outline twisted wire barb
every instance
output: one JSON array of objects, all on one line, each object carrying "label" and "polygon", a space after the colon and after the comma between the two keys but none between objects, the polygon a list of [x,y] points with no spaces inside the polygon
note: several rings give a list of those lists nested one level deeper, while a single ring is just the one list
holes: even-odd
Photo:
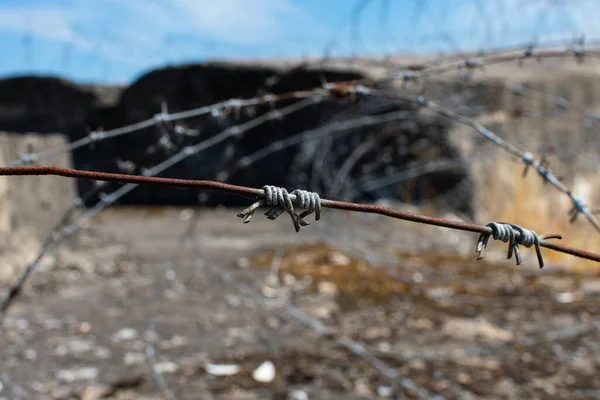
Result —
[{"label": "twisted wire barb", "polygon": [[521,245],[527,248],[535,246],[539,267],[543,269],[544,263],[540,247],[542,239],[561,238],[559,235],[547,235],[540,237],[535,231],[526,229],[516,224],[499,222],[493,222],[485,225],[491,229],[492,233],[482,233],[479,238],[477,243],[476,250],[479,254],[477,260],[482,259],[490,237],[491,236],[496,240],[509,243],[508,250],[507,259],[511,259],[514,252],[517,266],[521,264],[521,260],[518,246]]},{"label": "twisted wire barb", "polygon": [[[294,225],[296,232],[299,232],[301,226],[307,226],[309,225],[303,218],[314,212],[315,214],[315,220],[319,220],[322,207],[320,197],[318,193],[297,189],[290,194],[286,189],[270,185],[265,185],[262,189],[264,194],[264,198],[257,201],[237,215],[242,218],[244,223],[249,223],[255,211],[265,204],[272,207],[264,214],[271,220],[274,220],[286,211],[290,216]],[[301,208],[306,209],[300,215],[296,214],[294,208],[294,201]]]},{"label": "twisted wire barb", "polygon": [[[204,180],[194,180],[109,173],[71,169],[58,167],[18,167],[14,168],[0,168],[0,176],[52,175],[74,178],[121,183],[135,185],[145,185],[216,190],[247,197],[264,199],[266,195],[265,190],[229,184],[216,181]],[[357,212],[377,214],[392,218],[464,231],[476,233],[491,234],[495,233],[491,227],[416,214],[382,206],[324,199],[320,199],[321,207]],[[593,253],[583,250],[546,241],[550,238],[561,239],[559,234],[549,234],[539,241],[539,246],[592,261],[600,262],[600,254]],[[289,193],[289,199],[293,202],[297,202],[297,193],[293,196]],[[515,239],[519,239],[522,235],[518,230],[515,234]],[[260,206],[260,202],[255,202],[253,205],[257,210]]]}]

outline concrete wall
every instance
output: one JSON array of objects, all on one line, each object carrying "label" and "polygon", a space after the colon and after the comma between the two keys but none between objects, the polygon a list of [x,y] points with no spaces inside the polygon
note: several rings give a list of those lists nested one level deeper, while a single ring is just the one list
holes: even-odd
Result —
[{"label": "concrete wall", "polygon": [[[74,179],[50,176],[26,176],[22,177],[14,176],[8,177],[0,177],[0,232],[4,233],[11,229],[15,231],[21,229],[27,229],[31,231],[37,236],[43,236],[60,217],[63,212],[69,207],[76,194]],[[4,165],[19,158],[19,155],[29,150],[37,153],[41,151],[62,146],[67,143],[66,137],[59,134],[44,135],[32,134],[12,134],[0,131],[0,164]],[[67,167],[71,166],[70,154],[66,153],[44,161],[43,164]]]},{"label": "concrete wall", "polygon": [[[550,170],[569,188],[588,203],[592,209],[600,209],[600,175],[596,166],[600,164],[600,124],[590,126],[584,123],[584,115],[600,106],[600,74],[596,72],[567,70],[560,72],[523,75],[516,78],[507,73],[504,78],[498,78],[508,89],[517,84],[526,84],[535,91],[528,96],[520,96],[506,89],[495,106],[493,112],[476,117],[480,123],[523,151],[530,151],[538,159],[546,152]],[[465,157],[469,158],[473,175],[475,220],[483,224],[493,221],[514,222],[541,234],[555,232],[563,235],[566,244],[598,252],[600,248],[600,235],[582,215],[574,224],[570,224],[568,212],[571,207],[569,198],[544,181],[532,168],[523,179],[524,164],[467,127],[456,125],[452,132],[453,139],[461,148]],[[545,251],[547,259],[584,267],[591,264],[569,256],[550,251]],[[564,97],[568,102],[568,107],[564,109],[556,106],[556,97]]]}]

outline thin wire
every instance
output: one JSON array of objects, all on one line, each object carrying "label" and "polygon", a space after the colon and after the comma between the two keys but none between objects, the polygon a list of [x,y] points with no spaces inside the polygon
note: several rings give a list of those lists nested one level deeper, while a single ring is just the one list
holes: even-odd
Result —
[{"label": "thin wire", "polygon": [[460,123],[473,129],[496,145],[524,162],[527,167],[532,166],[536,171],[544,180],[569,197],[572,203],[573,207],[571,212],[573,221],[579,213],[583,214],[598,232],[600,232],[600,224],[596,219],[587,205],[577,196],[573,193],[553,174],[539,161],[534,159],[531,153],[522,151],[513,145],[507,142],[485,127],[477,122],[471,119],[461,115],[449,109],[427,100],[422,96],[407,95],[398,93],[380,90],[369,90],[367,94],[386,98],[415,103],[436,113]]},{"label": "thin wire", "polygon": [[[368,351],[363,345],[341,334],[335,330],[330,328],[320,321],[310,316],[289,301],[288,299],[279,297],[279,300],[284,309],[285,313],[302,324],[310,328],[320,335],[324,337],[332,340],[344,347],[354,354],[363,359],[388,378],[396,381],[405,389],[415,393],[417,397],[438,400],[443,400],[442,396],[433,394],[426,390],[417,386],[415,382],[408,378],[401,376],[398,371],[387,364]],[[200,265],[217,273],[224,282],[235,285],[238,291],[256,299],[262,302],[265,301],[264,297],[248,286],[238,281],[223,269],[214,264],[210,259],[204,258],[200,258]]]},{"label": "thin wire", "polygon": [[173,113],[160,113],[149,119],[129,125],[111,130],[103,131],[93,131],[87,136],[74,141],[64,146],[57,147],[43,152],[31,154],[23,154],[20,158],[8,164],[9,167],[17,167],[44,160],[54,157],[66,152],[70,152],[85,146],[139,131],[165,121],[183,120],[213,113],[218,113],[230,109],[238,109],[267,104],[272,104],[288,100],[299,99],[306,99],[323,96],[326,97],[333,94],[330,90],[322,88],[317,88],[311,90],[290,92],[278,95],[272,94],[268,94],[258,97],[243,100],[239,99],[229,100],[221,102],[195,109]]},{"label": "thin wire", "polygon": [[[0,324],[2,321],[8,308],[19,294],[25,282],[38,265],[41,260],[50,249],[78,231],[81,222],[92,219],[108,206],[136,188],[138,184],[130,183],[107,195],[101,196],[101,201],[81,215],[77,220],[63,227],[68,216],[64,216],[59,224],[47,236],[40,250],[33,261],[27,265],[19,277],[8,289],[0,299]],[[316,96],[292,104],[277,110],[277,112],[266,113],[256,118],[239,125],[231,127],[208,139],[193,146],[186,147],[177,153],[151,168],[142,171],[147,177],[158,174],[185,159],[195,154],[219,143],[234,135],[241,135],[246,131],[270,120],[292,113],[310,105],[323,101],[325,97]],[[29,167],[8,167],[14,169],[27,168]]]}]

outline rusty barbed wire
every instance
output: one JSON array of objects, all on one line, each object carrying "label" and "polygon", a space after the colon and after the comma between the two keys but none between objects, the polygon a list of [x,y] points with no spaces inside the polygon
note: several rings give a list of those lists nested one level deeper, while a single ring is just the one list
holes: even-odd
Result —
[{"label": "rusty barbed wire", "polygon": [[[280,118],[285,115],[330,98],[336,99],[363,96],[374,96],[411,102],[430,109],[444,116],[471,127],[497,145],[523,160],[526,165],[533,166],[542,178],[550,182],[556,187],[570,197],[573,207],[570,214],[572,222],[581,212],[600,232],[600,226],[595,220],[588,206],[578,197],[572,193],[540,162],[536,161],[530,153],[524,152],[507,143],[475,121],[426,100],[421,96],[413,96],[373,89],[351,82],[324,83],[322,88],[315,91],[294,92],[287,95],[291,98],[303,98],[305,99],[278,110],[264,114],[243,124],[231,127],[195,145],[185,147],[181,150],[154,167],[142,170],[143,176],[154,176],[190,156],[218,144],[230,137],[234,137],[269,120]],[[130,183],[109,195],[103,196],[102,201],[86,213],[83,218],[92,218],[100,212],[103,208],[134,189],[138,185]],[[195,115],[200,109],[203,114],[211,107],[170,114],[173,119]],[[361,123],[367,125],[377,123],[376,119],[355,121],[359,127]],[[71,224],[64,231],[66,236],[77,230],[75,224]],[[282,146],[278,145],[268,146],[269,151],[276,151]],[[249,158],[243,158],[243,164],[248,163]],[[301,140],[302,136],[298,136],[291,141]],[[116,135],[122,131],[112,131]],[[280,98],[288,98],[284,94]],[[33,262],[34,267],[39,260]],[[554,244],[547,244],[551,246],[559,246]],[[325,134],[324,130],[319,134]],[[316,135],[317,131],[311,132]]]},{"label": "rusty barbed wire", "polygon": [[[17,167],[13,168],[0,168],[0,176],[51,175],[82,179],[129,184],[217,190],[246,197],[263,199],[267,196],[265,190],[235,185],[214,181],[142,176],[86,171],[57,167]],[[397,219],[447,228],[482,234],[495,234],[492,228],[475,224],[421,215],[376,205],[364,204],[324,199],[320,199],[321,207],[357,212],[377,214]],[[547,239],[561,239],[560,235],[553,233],[541,236],[539,246],[585,259],[600,262],[600,255],[583,250],[548,242]],[[239,214],[248,223],[248,216],[254,211],[264,204],[260,200]],[[299,202],[297,195],[288,195],[291,202]],[[513,233],[516,241],[522,237],[518,230]],[[281,209],[273,212],[270,216],[281,214]]]}]

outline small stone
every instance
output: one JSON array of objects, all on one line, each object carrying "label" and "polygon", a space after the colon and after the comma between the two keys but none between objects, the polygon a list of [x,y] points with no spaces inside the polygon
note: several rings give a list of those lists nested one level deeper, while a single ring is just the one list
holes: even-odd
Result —
[{"label": "small stone", "polygon": [[354,384],[354,388],[355,392],[360,396],[369,397],[373,396],[371,390],[368,385],[367,382],[362,379],[357,379]]},{"label": "small stone", "polygon": [[86,340],[81,340],[76,338],[72,338],[69,342],[68,346],[72,354],[80,354],[91,350],[94,346],[93,342]]},{"label": "small stone", "polygon": [[113,335],[113,341],[119,342],[120,341],[125,341],[132,340],[138,337],[138,331],[132,328],[123,328]]},{"label": "small stone", "polygon": [[108,349],[104,347],[99,347],[95,350],[94,354],[97,358],[104,359],[110,358],[111,354],[111,351]]},{"label": "small stone", "polygon": [[233,364],[207,364],[205,368],[206,372],[211,375],[218,376],[229,376],[237,374],[240,372],[240,366]]},{"label": "small stone", "polygon": [[81,400],[98,400],[105,397],[110,391],[110,388],[106,386],[96,385],[90,385],[85,387],[81,394]]},{"label": "small stone", "polygon": [[43,324],[44,328],[50,330],[54,330],[61,329],[63,326],[63,322],[58,319],[46,319],[48,320],[44,320],[42,324]]},{"label": "small stone", "polygon": [[490,342],[506,342],[512,340],[513,334],[506,330],[492,324],[484,320],[479,319],[457,318],[453,318],[446,321],[442,329],[442,334],[459,339],[471,341],[480,338]]},{"label": "small stone", "polygon": [[309,396],[308,395],[305,391],[301,390],[294,390],[290,393],[289,398],[289,400],[309,400]]},{"label": "small stone", "polygon": [[334,266],[346,266],[350,264],[351,260],[348,256],[343,253],[339,251],[332,251],[334,252],[330,252],[327,256],[329,263]]},{"label": "small stone", "polygon": [[16,328],[20,330],[24,330],[28,329],[30,325],[28,320],[24,319],[17,319],[16,321],[15,319],[15,324]]},{"label": "small stone", "polygon": [[172,362],[163,362],[155,364],[154,369],[157,373],[161,374],[174,373],[179,369],[178,365]]},{"label": "small stone", "polygon": [[26,349],[23,353],[24,357],[28,360],[35,360],[37,357],[37,352],[33,349]]},{"label": "small stone", "polygon": [[336,284],[332,282],[329,282],[323,281],[318,283],[318,290],[320,293],[332,295],[337,293],[338,292],[338,288]]},{"label": "small stone", "polygon": [[392,348],[392,345],[388,342],[381,342],[376,345],[376,346],[378,350],[382,352],[387,353],[391,352]]},{"label": "small stone", "polygon": [[55,348],[54,353],[57,356],[62,357],[67,355],[68,351],[67,347],[65,345],[61,344]]},{"label": "small stone", "polygon": [[260,291],[263,296],[270,299],[279,297],[280,295],[280,290],[271,286],[267,285],[261,285]]},{"label": "small stone", "polygon": [[393,393],[393,388],[389,386],[382,386],[384,385],[377,387],[377,395],[381,397],[392,397]]},{"label": "small stone", "polygon": [[139,364],[145,362],[146,358],[144,354],[140,353],[139,353],[130,352],[126,353],[123,359],[123,363],[127,366],[130,366],[135,364]]},{"label": "small stone", "polygon": [[556,293],[555,298],[558,303],[567,304],[580,300],[583,298],[583,294],[579,292],[562,292],[557,294]]},{"label": "small stone", "polygon": [[75,329],[77,333],[84,334],[90,332],[91,328],[91,324],[90,324],[87,322],[83,322],[79,324],[78,324]]},{"label": "small stone", "polygon": [[274,364],[270,361],[264,361],[258,368],[253,371],[252,375],[253,379],[257,381],[257,382],[268,383],[272,382],[274,379],[276,374],[276,370]]},{"label": "small stone", "polygon": [[237,261],[237,266],[240,268],[246,269],[248,268],[250,263],[249,262],[248,258],[243,257],[239,257]]},{"label": "small stone", "polygon": [[296,277],[290,274],[284,274],[283,277],[283,281],[285,285],[289,286],[293,286],[296,282]]},{"label": "small stone", "polygon": [[172,337],[170,341],[171,343],[174,347],[185,345],[187,342],[188,344],[188,340],[187,338],[183,336],[176,335]]},{"label": "small stone", "polygon": [[471,382],[471,378],[468,374],[464,372],[460,372],[457,376],[457,380],[459,383],[464,385],[469,383]]}]

